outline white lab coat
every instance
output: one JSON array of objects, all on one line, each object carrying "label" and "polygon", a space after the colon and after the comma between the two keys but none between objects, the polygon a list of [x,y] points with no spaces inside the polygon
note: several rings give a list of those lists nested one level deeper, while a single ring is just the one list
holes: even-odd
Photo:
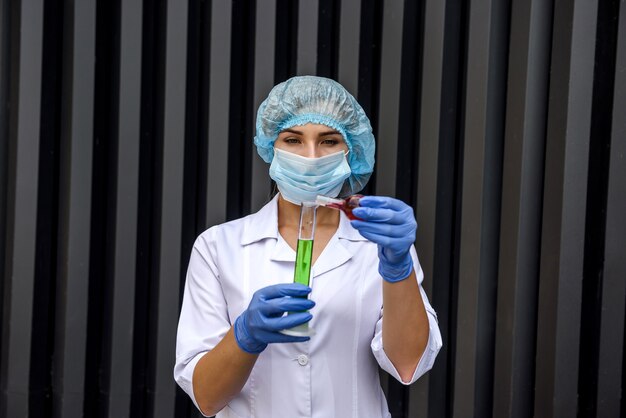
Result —
[{"label": "white lab coat", "polygon": [[[401,382],[400,376],[384,352],[382,345],[382,279],[378,273],[377,245],[363,238],[342,212],[338,229],[312,268],[311,297],[316,303],[310,325],[316,332],[310,341],[302,343],[270,344],[260,355],[245,386],[240,393],[216,416],[243,418],[349,417],[372,418],[391,417],[379,382],[378,365]],[[222,339],[236,319],[247,307],[254,291],[271,284],[292,282],[295,252],[280,236],[277,225],[277,197],[258,212],[247,217],[212,227],[199,236],[195,243],[189,264],[177,337],[175,379],[197,405],[192,388],[192,373],[199,359]],[[405,384],[412,383],[431,368],[442,343],[435,315],[420,284],[421,293],[427,311],[430,329],[427,347],[411,380]],[[419,283],[423,281],[423,274],[413,247],[411,251]]]}]

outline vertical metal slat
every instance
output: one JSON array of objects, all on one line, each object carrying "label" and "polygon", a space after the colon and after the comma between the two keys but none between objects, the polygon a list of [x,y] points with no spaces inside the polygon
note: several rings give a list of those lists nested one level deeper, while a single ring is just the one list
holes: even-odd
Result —
[{"label": "vertical metal slat", "polygon": [[377,154],[375,170],[376,174],[376,195],[394,196],[396,191],[395,181],[396,177],[396,155],[398,151],[398,115],[400,88],[400,69],[401,65],[403,12],[404,2],[399,0],[393,0],[384,3],[383,29],[381,55],[380,91],[379,114],[379,126],[377,134]]},{"label": "vertical metal slat", "polygon": [[[600,346],[599,355],[596,417],[620,416],[620,398],[623,406],[624,398],[622,400],[624,379],[623,372],[624,335],[622,331],[624,326],[626,283],[626,223],[624,216],[626,208],[626,120],[623,113],[626,108],[626,4],[622,1],[620,8],[615,74],[613,112],[613,122],[611,140],[611,154],[609,166],[609,176],[606,221],[605,252],[602,300],[602,312],[600,330]],[[622,415],[626,412],[622,409]]]},{"label": "vertical metal slat", "polygon": [[60,221],[58,273],[55,355],[57,373],[54,377],[55,412],[56,416],[81,416],[83,410],[87,316],[91,204],[95,59],[95,25],[96,3],[92,1],[68,2],[66,6],[68,32],[64,44],[64,72],[63,77],[64,91],[63,116],[61,139]]},{"label": "vertical metal slat", "polygon": [[[5,263],[6,229],[7,225],[6,221],[7,199],[7,162],[9,137],[9,98],[11,66],[9,58],[11,49],[10,46],[11,15],[8,1],[0,3],[0,272],[5,273]],[[2,290],[0,290],[0,303],[3,303],[4,299]],[[0,325],[2,322],[2,312],[0,309]]]},{"label": "vertical metal slat", "polygon": [[339,53],[338,56],[338,80],[353,96],[357,96],[358,82],[359,48],[361,4],[359,0],[344,0],[341,2],[340,23]]},{"label": "vertical metal slat", "polygon": [[486,221],[485,215],[485,196],[487,192],[485,188],[487,142],[489,67],[489,51],[492,41],[490,37],[492,1],[471,3],[470,9],[466,93],[462,193],[460,258],[459,265],[459,292],[457,322],[457,343],[453,416],[460,417],[475,412],[477,362],[479,347],[479,325],[478,320],[481,302],[479,289],[482,281],[486,280],[483,256],[486,238],[483,226]]},{"label": "vertical metal slat", "polygon": [[514,1],[513,5],[508,84],[507,119],[503,171],[502,216],[501,220],[495,365],[494,404],[493,415],[497,417],[523,417],[532,415],[532,400],[533,396],[532,369],[534,354],[539,257],[539,243],[541,223],[541,185],[543,171],[547,94],[549,71],[549,51],[552,4],[545,1],[524,2]]},{"label": "vertical metal slat", "polygon": [[212,4],[211,19],[211,55],[209,113],[208,117],[209,123],[208,167],[207,196],[207,227],[224,222],[226,218],[226,192],[227,180],[225,175],[228,171],[228,125],[229,117],[228,112],[230,99],[229,95],[230,75],[232,2],[224,0],[214,0]]},{"label": "vertical metal slat", "polygon": [[546,149],[542,223],[539,299],[537,337],[535,392],[535,417],[575,416],[577,409],[577,394],[580,322],[572,318],[580,319],[584,246],[585,206],[589,151],[589,132],[591,121],[591,109],[597,9],[597,1],[578,1],[572,2],[555,2],[551,70]]},{"label": "vertical metal slat", "polygon": [[316,74],[317,60],[318,18],[319,0],[300,0],[298,12],[298,29],[297,60],[297,75],[312,75]]},{"label": "vertical metal slat", "polygon": [[142,6],[140,2],[122,1],[121,6],[120,69],[117,183],[115,249],[111,344],[111,363],[108,414],[111,418],[128,417],[130,412],[134,314],[137,216],[138,182],[140,127],[140,96],[142,20]]},{"label": "vertical metal slat", "polygon": [[182,228],[182,197],[184,170],[185,103],[188,3],[182,0],[169,0],[167,6],[166,44],[164,99],[162,182],[161,203],[158,300],[158,314],[156,346],[154,417],[170,417],[174,414],[175,383],[172,377],[172,368],[175,361],[175,340],[178,315]]},{"label": "vertical metal slat", "polygon": [[13,31],[12,48],[19,48],[19,63],[11,68],[7,77],[15,73],[17,85],[10,96],[17,105],[10,115],[9,126],[7,216],[6,262],[3,281],[4,293],[2,325],[2,397],[0,404],[3,409],[0,413],[9,417],[28,416],[29,375],[35,263],[40,115],[43,18],[43,0],[25,0],[19,3],[14,3],[12,7],[20,7],[19,14],[20,19]]},{"label": "vertical metal slat", "polygon": [[[271,89],[274,82],[274,67],[276,15],[276,0],[257,0],[256,18],[254,93],[253,106],[253,113],[254,117],[252,123],[256,123],[256,111]],[[256,212],[267,202],[270,191],[270,181],[268,173],[269,167],[260,157],[254,149],[252,155],[252,163],[251,212]],[[249,140],[249,146],[255,148],[252,136]]]}]

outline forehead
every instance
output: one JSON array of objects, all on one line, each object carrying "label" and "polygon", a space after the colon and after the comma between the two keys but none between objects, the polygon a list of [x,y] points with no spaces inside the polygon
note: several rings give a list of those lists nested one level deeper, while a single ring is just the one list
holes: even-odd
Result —
[{"label": "forehead", "polygon": [[304,135],[322,135],[337,134],[341,135],[340,132],[333,128],[323,124],[308,123],[304,125],[299,125],[288,128],[281,131],[280,134],[287,133],[292,133]]}]

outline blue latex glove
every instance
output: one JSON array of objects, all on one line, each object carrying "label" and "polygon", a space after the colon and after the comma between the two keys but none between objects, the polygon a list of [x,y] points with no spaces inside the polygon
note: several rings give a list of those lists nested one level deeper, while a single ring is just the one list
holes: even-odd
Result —
[{"label": "blue latex glove", "polygon": [[388,197],[366,196],[360,199],[360,207],[353,209],[353,215],[361,219],[351,221],[352,226],[360,232],[363,237],[378,244],[379,268],[380,275],[388,282],[396,282],[406,279],[411,273],[413,269],[413,262],[409,251],[415,240],[417,226],[412,207],[399,200]]},{"label": "blue latex glove", "polygon": [[[311,292],[311,288],[297,283],[272,285],[258,290],[254,294],[248,308],[236,319],[234,326],[235,339],[242,350],[252,354],[257,354],[263,351],[269,343],[301,342],[311,339],[308,337],[287,336],[278,332],[310,321],[313,316],[308,312],[301,312],[312,308],[316,304],[305,297]],[[287,316],[282,316],[286,311],[295,312]]]}]

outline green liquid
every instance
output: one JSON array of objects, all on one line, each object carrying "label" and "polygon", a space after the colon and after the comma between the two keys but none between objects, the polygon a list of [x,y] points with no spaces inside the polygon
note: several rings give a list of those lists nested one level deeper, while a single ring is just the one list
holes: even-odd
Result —
[{"label": "green liquid", "polygon": [[297,243],[296,259],[294,273],[294,282],[309,286],[312,260],[313,240],[303,240],[299,239]]},{"label": "green liquid", "polygon": [[[294,283],[299,283],[308,286],[310,285],[310,276],[312,260],[313,240],[306,240],[298,239],[296,253],[296,259],[294,271]],[[308,323],[304,323],[283,332],[288,335],[311,335],[311,331]],[[297,312],[288,312],[289,315]]]}]

